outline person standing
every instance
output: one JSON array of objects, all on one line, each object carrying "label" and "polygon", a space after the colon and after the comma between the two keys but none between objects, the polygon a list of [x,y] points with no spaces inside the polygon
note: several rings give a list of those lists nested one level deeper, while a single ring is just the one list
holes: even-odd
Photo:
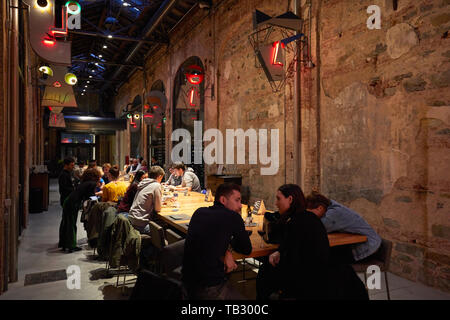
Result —
[{"label": "person standing", "polygon": [[85,171],[82,176],[80,185],[66,198],[63,204],[63,211],[62,218],[59,230],[59,240],[58,247],[64,251],[67,249],[69,253],[81,250],[77,245],[76,237],[77,233],[77,222],[78,212],[82,205],[82,202],[95,194],[95,189],[99,182],[101,174],[97,169],[91,168]]},{"label": "person standing", "polygon": [[69,157],[64,159],[64,166],[62,171],[58,179],[59,187],[60,199],[60,203],[62,207],[64,202],[64,201],[70,194],[75,188],[75,179],[73,175],[73,170],[75,163],[74,159]]},{"label": "person standing", "polygon": [[251,254],[252,246],[242,218],[240,214],[242,206],[241,201],[240,186],[232,183],[224,183],[217,188],[214,205],[209,207],[200,208],[195,211],[190,221],[184,251],[182,269],[182,280],[187,290],[190,299],[209,299],[218,300],[241,299],[240,295],[227,285],[226,273],[236,268],[236,264],[229,269],[230,264],[226,261],[231,257],[230,249],[246,255]]}]

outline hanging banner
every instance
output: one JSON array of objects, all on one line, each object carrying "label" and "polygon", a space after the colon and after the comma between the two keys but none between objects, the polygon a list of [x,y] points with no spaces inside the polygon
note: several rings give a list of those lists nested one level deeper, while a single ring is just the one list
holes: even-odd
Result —
[{"label": "hanging banner", "polygon": [[81,7],[77,1],[68,1],[60,10],[62,11],[61,18],[61,27],[57,29],[55,18],[55,0],[23,0],[29,7],[29,39],[31,46],[37,55],[47,62],[62,65],[71,65],[71,42],[60,39],[68,36],[68,29],[81,29]]},{"label": "hanging banner", "polygon": [[48,127],[57,127],[64,128],[66,127],[63,113],[55,113],[51,112],[50,114]]},{"label": "hanging banner", "polygon": [[77,103],[74,94],[72,86],[77,82],[75,75],[68,73],[67,67],[61,66],[52,65],[48,66],[44,66],[38,69],[42,72],[42,79],[39,79],[40,83],[45,84],[45,89],[43,98],[41,104],[42,106],[59,107],[77,107]]}]

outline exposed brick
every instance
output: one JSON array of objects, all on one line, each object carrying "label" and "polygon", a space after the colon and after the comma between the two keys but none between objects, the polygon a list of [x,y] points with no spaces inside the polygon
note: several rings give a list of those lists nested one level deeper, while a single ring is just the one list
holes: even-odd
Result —
[{"label": "exposed brick", "polygon": [[405,196],[399,196],[401,197],[396,197],[395,200],[396,202],[400,202],[411,203],[412,201],[413,200],[409,197]]},{"label": "exposed brick", "polygon": [[419,76],[419,77],[414,78],[403,82],[403,86],[407,92],[421,91],[425,90],[425,87],[427,83]]},{"label": "exposed brick", "polygon": [[439,225],[432,225],[432,232],[433,236],[443,238],[450,240],[450,228],[449,226]]},{"label": "exposed brick", "polygon": [[450,84],[450,69],[436,75],[437,74],[435,74],[431,76],[431,82],[433,86],[434,87],[441,88],[448,87]]},{"label": "exposed brick", "polygon": [[394,228],[400,228],[400,224],[396,221],[392,219],[388,218],[383,218],[383,221],[386,226]]},{"label": "exposed brick", "polygon": [[405,243],[397,243],[395,247],[395,250],[399,252],[405,253],[419,258],[423,257],[425,251],[424,248],[418,247],[418,246]]},{"label": "exposed brick", "polygon": [[425,255],[426,260],[430,260],[440,265],[449,266],[450,264],[450,256],[443,254],[438,253],[430,251],[427,251]]}]

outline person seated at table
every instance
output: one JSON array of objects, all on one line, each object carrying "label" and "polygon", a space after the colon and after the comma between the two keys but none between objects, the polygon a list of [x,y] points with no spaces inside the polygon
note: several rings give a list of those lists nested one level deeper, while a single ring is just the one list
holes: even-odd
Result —
[{"label": "person seated at table", "polygon": [[176,186],[180,186],[182,183],[182,177],[176,175],[174,168],[175,164],[173,164],[169,167],[169,171],[170,175],[166,182],[167,185]]},{"label": "person seated at table", "polygon": [[147,161],[146,160],[142,160],[141,165],[138,171],[141,170],[146,171],[144,172],[148,172],[148,171]]},{"label": "person seated at table", "polygon": [[111,167],[111,164],[109,163],[104,163],[102,167],[103,173],[102,178],[105,184],[105,185],[109,183],[110,182],[109,171]]},{"label": "person seated at table", "polygon": [[339,246],[332,248],[332,259],[339,262],[350,264],[363,259],[371,255],[377,251],[381,244],[381,238],[365,220],[359,214],[335,201],[329,199],[323,195],[317,192],[313,192],[306,197],[307,205],[307,209],[315,214],[320,218],[325,228],[328,233],[335,232],[344,232],[364,235],[368,238],[366,242],[357,244],[343,246]]},{"label": "person seated at table", "polygon": [[126,213],[126,217],[127,216],[137,192],[138,184],[144,179],[148,178],[148,173],[142,170],[140,170],[136,172],[136,173],[133,180],[130,185],[129,185],[125,194],[118,207],[118,213]]},{"label": "person seated at table", "polygon": [[240,214],[242,208],[240,190],[240,186],[232,183],[226,183],[220,185],[216,190],[214,206],[200,208],[195,211],[190,221],[185,243],[182,268],[182,280],[187,290],[190,299],[216,299],[220,300],[241,299],[240,295],[228,286],[225,274],[237,268],[229,249],[248,255],[252,250],[250,239],[245,229],[244,222]]},{"label": "person seated at table", "polygon": [[135,229],[144,234],[150,234],[149,221],[153,220],[157,220],[156,213],[161,210],[161,199],[162,197],[160,184],[164,176],[164,170],[158,166],[152,166],[148,174],[148,178],[142,180],[137,187],[137,192],[128,214],[128,218]]},{"label": "person seated at table", "polygon": [[187,170],[185,164],[184,164],[180,162],[174,164],[174,171],[177,176],[182,178],[182,182],[179,189],[187,189],[188,191],[201,192],[201,189],[200,182],[197,176],[193,171],[191,168],[191,170]]},{"label": "person seated at table", "polygon": [[277,190],[276,202],[280,215],[278,225],[281,229],[280,247],[267,258],[259,269],[256,282],[257,300],[267,300],[274,293],[279,293],[280,299],[343,299],[347,298],[356,299],[369,299],[364,285],[350,266],[335,266],[330,263],[329,256],[329,240],[325,229],[319,218],[313,213],[306,210],[306,201],[300,186],[293,184],[284,184]]},{"label": "person seated at table", "polygon": [[110,182],[103,187],[101,201],[104,202],[118,202],[119,198],[123,197],[128,187],[128,183],[122,181],[118,181],[119,176],[120,172],[118,166],[114,164],[109,170]]},{"label": "person seated at table", "polygon": [[139,170],[140,166],[139,160],[137,159],[133,159],[132,162],[131,166],[130,164],[130,169],[127,173],[127,174],[131,174],[133,175]]}]

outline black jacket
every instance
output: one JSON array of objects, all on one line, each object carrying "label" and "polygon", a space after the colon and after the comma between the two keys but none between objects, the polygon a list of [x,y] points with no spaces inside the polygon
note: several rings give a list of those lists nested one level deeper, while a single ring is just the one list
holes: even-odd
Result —
[{"label": "black jacket", "polygon": [[224,263],[222,259],[229,245],[236,251],[243,254],[250,254],[252,250],[251,243],[242,218],[238,213],[229,210],[219,203],[215,202],[211,207],[197,209],[191,218],[185,243],[183,262],[182,275],[183,282],[188,286],[196,286],[203,287],[217,285],[225,281]]},{"label": "black jacket", "polygon": [[58,180],[59,182],[60,204],[63,205],[64,200],[66,199],[75,188],[74,183],[72,172],[63,169],[60,175]]},{"label": "black jacket", "polygon": [[283,235],[279,249],[280,253],[280,261],[279,268],[281,279],[280,287],[286,297],[301,299],[359,299],[368,300],[368,296],[363,283],[358,277],[350,265],[333,264],[330,259],[330,251],[328,235],[320,219],[313,213],[306,211],[302,213],[292,213],[284,225]]}]

